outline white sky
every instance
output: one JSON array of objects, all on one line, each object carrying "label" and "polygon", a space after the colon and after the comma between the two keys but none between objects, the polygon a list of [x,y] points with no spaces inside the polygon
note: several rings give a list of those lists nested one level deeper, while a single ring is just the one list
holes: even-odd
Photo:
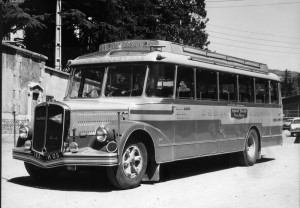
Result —
[{"label": "white sky", "polygon": [[[268,64],[270,69],[288,70],[300,72],[300,0],[206,0],[207,17],[210,19],[207,23],[206,31],[209,35],[208,39],[210,42],[209,49],[217,52]],[[248,6],[250,5],[261,5],[259,6]],[[214,7],[223,7],[221,8],[212,8]]]}]

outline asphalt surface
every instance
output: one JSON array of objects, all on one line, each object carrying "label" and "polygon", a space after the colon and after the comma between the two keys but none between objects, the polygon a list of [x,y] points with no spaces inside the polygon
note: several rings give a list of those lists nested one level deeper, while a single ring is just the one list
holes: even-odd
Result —
[{"label": "asphalt surface", "polygon": [[50,207],[63,208],[70,207],[74,208],[105,207],[125,208],[144,207],[196,207],[244,207],[248,208],[267,207],[275,208],[279,207],[294,208],[300,207],[299,197],[300,193],[300,169],[299,165],[300,151],[300,143],[294,143],[296,137],[289,137],[285,136],[283,145],[263,149],[262,153],[263,157],[253,167],[240,167],[233,159],[232,155],[218,156],[190,160],[173,163],[162,166],[162,181],[157,183],[143,183],[137,188],[130,190],[120,191],[113,188],[109,183],[102,169],[97,169],[66,174],[62,179],[52,182],[46,180],[41,183],[36,182],[30,178],[24,167],[23,162],[12,159],[11,150],[13,144],[9,142],[2,142],[2,155],[1,202],[2,208],[46,208]]}]

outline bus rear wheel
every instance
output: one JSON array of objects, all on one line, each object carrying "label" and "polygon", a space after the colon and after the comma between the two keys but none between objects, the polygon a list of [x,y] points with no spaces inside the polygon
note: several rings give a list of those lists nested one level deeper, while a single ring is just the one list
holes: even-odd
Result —
[{"label": "bus rear wheel", "polygon": [[258,157],[258,148],[259,150],[258,136],[257,132],[253,129],[251,129],[248,134],[246,139],[244,151],[240,153],[240,161],[242,165],[247,166],[253,166],[255,163]]},{"label": "bus rear wheel", "polygon": [[136,142],[132,141],[125,145],[122,155],[122,159],[119,165],[114,167],[107,167],[107,175],[112,185],[119,189],[130,189],[139,186],[143,178],[146,171],[148,158],[147,151],[145,145],[141,142]]}]

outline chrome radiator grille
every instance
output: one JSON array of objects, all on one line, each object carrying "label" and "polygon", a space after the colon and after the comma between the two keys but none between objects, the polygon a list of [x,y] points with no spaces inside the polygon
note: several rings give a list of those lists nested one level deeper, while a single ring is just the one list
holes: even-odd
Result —
[{"label": "chrome radiator grille", "polygon": [[37,106],[35,110],[34,128],[33,137],[33,150],[43,153],[59,152],[62,151],[64,139],[66,138],[67,132],[69,127],[70,119],[70,112],[64,106],[53,103],[44,103],[44,104]]}]

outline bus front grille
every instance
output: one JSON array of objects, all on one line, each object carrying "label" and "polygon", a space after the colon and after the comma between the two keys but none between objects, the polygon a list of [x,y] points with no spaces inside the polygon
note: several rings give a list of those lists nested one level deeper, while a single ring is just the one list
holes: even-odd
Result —
[{"label": "bus front grille", "polygon": [[44,153],[59,152],[63,150],[63,143],[66,137],[68,129],[69,115],[69,111],[66,111],[64,107],[60,105],[53,103],[46,103],[36,107],[35,112],[34,124],[33,141],[33,150],[38,151],[36,152]]}]

